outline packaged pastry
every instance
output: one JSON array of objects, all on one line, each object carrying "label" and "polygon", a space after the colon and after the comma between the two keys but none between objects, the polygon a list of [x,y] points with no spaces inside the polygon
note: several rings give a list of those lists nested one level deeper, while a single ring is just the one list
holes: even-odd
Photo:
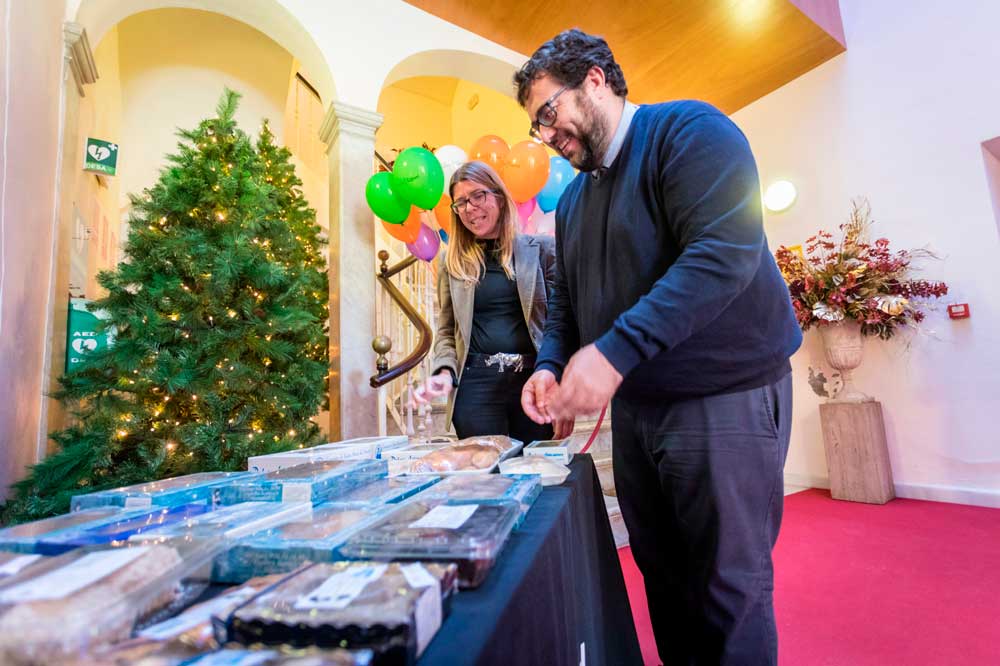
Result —
[{"label": "packaged pastry", "polygon": [[329,497],[388,475],[385,461],[375,460],[328,460],[313,462],[277,470],[223,488],[220,492],[220,502],[226,505],[251,501],[308,501],[315,504],[326,501]]},{"label": "packaged pastry", "polygon": [[517,476],[511,475],[489,474],[484,475],[450,476],[416,495],[414,499],[420,501],[448,500],[452,503],[475,503],[488,504],[509,501],[517,502],[521,508],[518,526],[541,492],[540,477],[528,475]]},{"label": "packaged pastry", "polygon": [[187,539],[206,538],[218,538],[237,539],[289,521],[303,518],[308,519],[313,507],[309,502],[290,502],[286,503],[264,502],[246,502],[223,507],[178,521],[171,524],[148,530],[141,534],[131,537],[131,541],[144,541],[175,537],[182,537]]},{"label": "packaged pastry", "polygon": [[403,476],[376,480],[343,493],[331,496],[327,502],[344,505],[375,506],[397,503],[428,488],[437,482],[441,478],[436,476],[404,477]]},{"label": "packaged pastry", "polygon": [[137,620],[203,588],[202,571],[209,555],[201,551],[185,551],[166,545],[154,545],[91,551],[79,550],[50,558],[0,582],[0,662],[8,666],[47,666],[76,658],[85,653],[128,638]]},{"label": "packaged pastry", "polygon": [[41,537],[37,543],[35,552],[56,555],[79,547],[111,544],[123,541],[143,533],[175,524],[210,511],[212,506],[202,503],[122,511],[100,521],[86,523],[74,528],[65,529]]},{"label": "packaged pastry", "polygon": [[22,553],[35,553],[40,541],[52,535],[71,528],[77,528],[99,524],[110,518],[121,515],[124,511],[117,507],[106,507],[85,510],[56,516],[11,527],[0,531],[0,549]]},{"label": "packaged pastry", "polygon": [[257,533],[238,542],[217,558],[212,575],[215,582],[238,583],[254,576],[291,572],[306,562],[328,562],[336,559],[336,549],[356,532],[387,513],[390,509],[379,506],[368,507],[334,504],[323,504],[312,509],[311,513]]},{"label": "packaged pastry", "polygon": [[512,501],[502,501],[492,504],[466,504],[437,501],[418,501],[411,499],[401,504],[384,517],[352,536],[339,550],[340,554],[349,558],[369,560],[429,560],[454,562],[458,565],[459,581],[462,587],[475,587],[482,583],[509,537],[520,514],[520,504]]},{"label": "packaged pastry", "polygon": [[456,566],[425,563],[336,562],[331,564],[321,563],[305,567],[232,612],[219,627],[227,641],[250,646],[277,646],[360,649],[373,650],[378,664],[403,666],[414,663],[440,627],[444,612],[443,600],[454,592],[456,581]]},{"label": "packaged pastry", "polygon": [[219,488],[237,481],[249,479],[251,474],[247,472],[203,472],[112,489],[73,497],[71,503],[71,510],[76,511],[89,508],[111,506],[126,508],[147,508],[157,506],[169,506],[202,502],[212,504],[216,503]]}]

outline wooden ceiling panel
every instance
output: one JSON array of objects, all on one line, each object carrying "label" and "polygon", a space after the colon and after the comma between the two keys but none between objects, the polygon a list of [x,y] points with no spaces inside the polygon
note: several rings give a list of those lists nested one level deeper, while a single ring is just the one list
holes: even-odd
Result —
[{"label": "wooden ceiling panel", "polygon": [[[564,29],[576,27],[606,38],[625,74],[633,101],[644,103],[690,98],[706,100],[730,113],[765,95],[845,50],[843,44],[800,10],[792,0],[627,0],[581,3],[558,0],[407,0],[410,4],[518,52],[530,55],[539,45]],[[830,15],[839,20],[838,0],[808,0],[810,12],[824,12],[824,23]]]}]

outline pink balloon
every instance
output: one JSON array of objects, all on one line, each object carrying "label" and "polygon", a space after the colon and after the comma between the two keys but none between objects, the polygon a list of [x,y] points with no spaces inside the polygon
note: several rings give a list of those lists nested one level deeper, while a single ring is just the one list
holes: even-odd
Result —
[{"label": "pink balloon", "polygon": [[555,236],[555,209],[546,213],[539,208],[537,208],[527,221],[533,226],[534,231],[530,232],[540,235]]},{"label": "pink balloon", "polygon": [[425,224],[422,224],[417,238],[413,243],[407,243],[406,246],[411,253],[419,259],[429,262],[435,258],[439,249],[441,240],[439,235]]},{"label": "pink balloon", "polygon": [[536,208],[536,201],[534,197],[522,203],[517,203],[517,209],[518,217],[523,227]]}]

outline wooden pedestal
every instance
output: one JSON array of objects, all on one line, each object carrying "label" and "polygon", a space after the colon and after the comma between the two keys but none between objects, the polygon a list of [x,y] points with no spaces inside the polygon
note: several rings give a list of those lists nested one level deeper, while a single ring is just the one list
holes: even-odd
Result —
[{"label": "wooden pedestal", "polygon": [[882,409],[879,402],[859,403],[825,403],[820,405],[820,413],[832,498],[876,504],[884,504],[895,497],[890,464],[888,455]]}]

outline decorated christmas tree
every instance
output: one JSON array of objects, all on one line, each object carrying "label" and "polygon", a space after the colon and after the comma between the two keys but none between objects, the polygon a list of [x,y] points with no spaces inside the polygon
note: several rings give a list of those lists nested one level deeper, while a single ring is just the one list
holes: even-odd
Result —
[{"label": "decorated christmas tree", "polygon": [[202,121],[195,130],[179,132],[182,141],[156,185],[133,198],[125,261],[114,271],[100,273],[99,282],[109,293],[91,306],[106,313],[105,325],[114,330],[114,342],[62,377],[58,397],[74,410],[73,425],[51,435],[59,448],[31,470],[29,476],[15,485],[15,496],[4,509],[6,520],[24,520],[67,510],[71,495],[200,471],[245,469],[248,456],[315,444],[321,433],[309,419],[325,406],[328,374],[328,285],[319,226],[301,193],[288,150],[278,147],[266,121],[256,144],[233,121],[239,95],[226,89],[214,118]]}]

